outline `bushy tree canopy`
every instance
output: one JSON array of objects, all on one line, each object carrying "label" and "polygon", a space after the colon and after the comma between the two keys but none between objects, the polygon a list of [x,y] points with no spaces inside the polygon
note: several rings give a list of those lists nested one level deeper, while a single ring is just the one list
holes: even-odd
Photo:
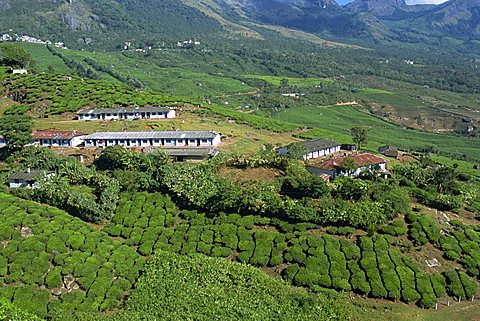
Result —
[{"label": "bushy tree canopy", "polygon": [[1,63],[7,66],[24,68],[32,64],[33,62],[31,55],[25,49],[18,45],[14,44],[4,44],[0,47],[1,59]]}]

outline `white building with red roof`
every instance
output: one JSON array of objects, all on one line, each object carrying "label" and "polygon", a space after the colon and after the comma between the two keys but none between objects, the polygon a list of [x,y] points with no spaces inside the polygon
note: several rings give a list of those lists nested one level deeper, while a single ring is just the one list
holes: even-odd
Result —
[{"label": "white building with red roof", "polygon": [[[368,153],[364,153],[356,155],[352,155],[345,157],[337,157],[326,160],[319,164],[308,166],[307,169],[312,173],[321,175],[324,174],[329,175],[331,179],[333,179],[339,176],[346,176],[355,177],[368,170],[381,172],[385,172],[387,169],[387,162],[384,158]],[[356,166],[354,169],[348,170],[344,168],[343,163],[345,159],[352,159]]]},{"label": "white building with red roof", "polygon": [[32,134],[33,143],[35,146],[48,147],[75,147],[79,146],[84,143],[85,134],[74,131],[34,131]]}]

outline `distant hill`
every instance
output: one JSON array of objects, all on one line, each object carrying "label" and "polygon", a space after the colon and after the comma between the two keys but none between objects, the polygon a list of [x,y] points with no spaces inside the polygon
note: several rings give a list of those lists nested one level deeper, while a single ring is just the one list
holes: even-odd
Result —
[{"label": "distant hill", "polygon": [[378,17],[386,17],[391,16],[398,10],[403,10],[407,9],[407,5],[405,0],[356,0],[350,3],[345,6],[345,9],[351,12],[368,12]]},{"label": "distant hill", "polygon": [[261,39],[272,34],[264,30],[273,30],[277,26],[304,31],[341,42],[374,43],[392,41],[443,46],[444,38],[455,38],[464,41],[480,40],[480,0],[451,0],[441,5],[407,5],[405,0],[356,0],[346,5],[340,5],[334,0],[121,0],[0,0],[0,32],[25,34],[55,41],[64,41],[69,47],[104,49],[120,48],[127,42],[132,42],[136,45],[175,46],[176,42],[195,38],[208,42],[237,41],[243,39]]},{"label": "distant hill", "polygon": [[26,34],[54,41],[64,40],[69,46],[76,47],[91,45],[98,47],[109,47],[120,46],[126,41],[134,41],[138,43],[151,43],[157,41],[174,42],[207,35],[213,35],[224,32],[224,28],[221,23],[201,11],[178,0],[164,0],[160,1],[150,0],[69,0],[65,1],[55,0],[36,1],[26,0],[0,0],[0,31]]}]

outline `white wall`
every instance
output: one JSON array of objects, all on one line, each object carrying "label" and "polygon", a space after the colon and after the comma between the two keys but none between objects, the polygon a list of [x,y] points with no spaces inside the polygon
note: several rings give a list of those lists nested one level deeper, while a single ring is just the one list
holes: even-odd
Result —
[{"label": "white wall", "polygon": [[9,183],[9,187],[12,188],[19,188],[26,182],[22,180],[21,180],[17,183],[16,184],[14,180],[10,180]]},{"label": "white wall", "polygon": [[77,136],[71,139],[70,144],[70,146],[75,147],[77,147],[84,143],[85,135],[81,135],[83,136]]},{"label": "white wall", "polygon": [[304,160],[317,158],[329,155],[340,151],[340,146],[336,146],[336,147],[319,150],[311,152],[304,156]]},{"label": "white wall", "polygon": [[210,145],[209,143],[210,146],[215,146],[220,144],[221,142],[221,135],[219,134],[217,134],[212,141]]},{"label": "white wall", "polygon": [[[142,112],[138,110],[132,110],[131,112],[118,114],[112,113],[108,117],[108,114],[79,114],[78,116],[79,120],[83,120],[87,121],[92,120],[113,120],[126,119],[130,120],[137,119],[147,118],[147,116],[143,117],[141,114]],[[154,113],[150,113],[150,119],[163,119],[167,118],[169,119],[176,118],[176,112],[173,108],[167,112],[156,112],[156,116],[152,114]]]}]

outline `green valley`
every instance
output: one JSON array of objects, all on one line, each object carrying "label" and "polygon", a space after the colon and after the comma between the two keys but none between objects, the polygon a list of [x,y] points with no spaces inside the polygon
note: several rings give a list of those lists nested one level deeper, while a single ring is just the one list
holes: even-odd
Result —
[{"label": "green valley", "polygon": [[75,320],[109,321],[138,320],[257,320],[386,321],[477,320],[480,313],[480,63],[478,44],[478,0],[450,0],[440,5],[411,5],[402,0],[354,0],[342,5],[333,0],[148,0],[93,0],[49,1],[0,0],[0,321]]}]

